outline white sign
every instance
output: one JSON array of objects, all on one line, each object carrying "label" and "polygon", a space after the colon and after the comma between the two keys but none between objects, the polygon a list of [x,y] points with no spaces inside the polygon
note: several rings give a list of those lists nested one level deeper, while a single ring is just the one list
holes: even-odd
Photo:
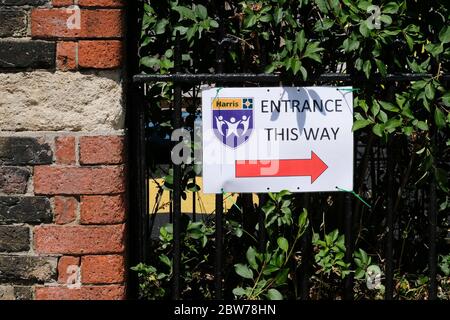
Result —
[{"label": "white sign", "polygon": [[282,190],[297,192],[337,191],[337,187],[342,189],[353,190],[353,96],[351,87],[259,87],[257,88],[217,88],[207,89],[202,92],[203,168],[203,184],[205,193],[239,192],[278,192]]}]

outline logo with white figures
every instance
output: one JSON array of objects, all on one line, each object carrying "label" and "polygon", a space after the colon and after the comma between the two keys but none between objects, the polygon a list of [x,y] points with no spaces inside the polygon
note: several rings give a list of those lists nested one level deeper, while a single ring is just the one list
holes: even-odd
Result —
[{"label": "logo with white figures", "polygon": [[246,142],[249,138],[254,128],[253,111],[253,98],[215,98],[212,100],[213,122],[213,130],[217,138],[224,144],[232,148],[236,148]]}]

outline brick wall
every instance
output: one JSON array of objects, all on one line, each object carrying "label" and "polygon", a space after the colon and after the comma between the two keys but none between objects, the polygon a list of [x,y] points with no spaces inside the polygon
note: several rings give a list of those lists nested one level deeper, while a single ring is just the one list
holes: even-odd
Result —
[{"label": "brick wall", "polygon": [[74,10],[74,0],[0,0],[0,288],[0,299],[123,299],[126,295],[126,188],[123,85],[122,68],[123,64],[124,0],[77,0],[80,11]]}]

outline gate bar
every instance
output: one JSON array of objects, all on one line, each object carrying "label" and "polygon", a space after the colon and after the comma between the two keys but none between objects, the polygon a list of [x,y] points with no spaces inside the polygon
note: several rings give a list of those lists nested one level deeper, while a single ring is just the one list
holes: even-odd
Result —
[{"label": "gate bar", "polygon": [[[180,82],[184,83],[215,82],[240,82],[244,81],[263,82],[292,81],[300,80],[299,78],[286,76],[279,74],[270,74],[262,73],[258,74],[246,73],[241,73],[229,74],[218,72],[220,73],[210,74],[207,73],[199,74],[180,73],[176,74],[141,74],[133,76],[133,81],[136,83],[155,82]],[[358,76],[349,74],[335,73],[327,73],[316,76],[312,76],[309,80],[300,82],[307,82],[348,81],[352,81],[365,80],[364,76]],[[402,73],[398,74],[389,74],[384,77],[372,77],[376,80],[382,81],[415,81],[433,77],[435,75],[429,74]],[[445,74],[440,76],[443,81],[450,80],[450,74]]]},{"label": "gate bar", "polygon": [[[350,264],[352,260],[353,250],[353,215],[352,208],[353,210],[351,194],[347,193],[344,196],[345,216],[344,214],[345,220],[344,224],[345,242],[345,248],[346,246],[345,255],[345,262]],[[353,278],[350,273],[345,279],[344,284],[344,300],[353,300]]]},{"label": "gate bar", "polygon": [[[436,184],[436,179],[434,174],[431,174],[430,191],[429,189],[430,204],[428,216],[429,216],[429,266],[429,273],[430,281],[428,291],[429,295],[428,300],[437,300],[437,249],[436,245],[437,237],[437,207]],[[436,126],[432,124],[431,131],[431,142],[437,150],[436,141],[437,143],[437,137]],[[433,160],[436,165],[437,160],[436,158]]]},{"label": "gate bar", "polygon": [[[182,179],[181,164],[173,164],[173,239],[174,243],[173,260],[173,299],[176,300],[180,299],[180,275],[181,253],[181,236],[180,232],[181,214],[181,184],[178,182]],[[174,102],[173,125],[174,130],[181,128],[182,124],[182,112],[181,108],[182,98],[182,90],[180,84],[175,84],[174,89]],[[175,46],[175,68],[176,72],[180,72],[181,62],[180,37],[177,31]]]},{"label": "gate bar", "polygon": [[394,189],[393,185],[394,181],[394,160],[392,159],[393,153],[392,138],[390,138],[387,144],[387,166],[386,170],[387,178],[387,217],[386,224],[387,228],[386,243],[386,270],[385,293],[385,300],[393,300],[393,292],[394,290],[393,285],[394,269],[393,265],[394,261],[393,246],[394,221],[393,202],[393,195]]},{"label": "gate bar", "polygon": [[[215,199],[215,243],[216,241],[215,264],[214,276],[215,286],[215,299],[219,300],[223,298],[222,289],[223,250],[223,193],[220,194],[216,194]],[[224,1],[220,1],[218,9],[219,20],[218,37],[218,41],[216,54],[217,66],[217,70],[219,74],[223,74],[224,64],[223,39],[225,34],[223,18],[224,10],[225,10]]]}]

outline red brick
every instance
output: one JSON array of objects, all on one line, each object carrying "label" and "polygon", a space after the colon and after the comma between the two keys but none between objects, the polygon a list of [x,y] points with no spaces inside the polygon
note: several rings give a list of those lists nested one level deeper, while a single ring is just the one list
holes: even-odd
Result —
[{"label": "red brick", "polygon": [[121,66],[123,53],[122,41],[114,40],[109,41],[107,40],[102,41],[98,40],[92,41],[80,41],[79,46],[78,58],[80,68],[88,68],[107,69],[118,68]]},{"label": "red brick", "polygon": [[81,262],[81,280],[83,284],[104,284],[123,283],[125,280],[125,266],[124,257],[119,255],[102,255],[100,256],[83,256]]},{"label": "red brick", "polygon": [[76,220],[76,214],[77,206],[78,202],[76,198],[72,197],[68,197],[56,196],[54,199],[54,203],[55,223],[58,224],[65,224],[70,223]]},{"label": "red brick", "polygon": [[39,253],[54,254],[91,254],[114,253],[120,253],[124,251],[124,225],[98,226],[68,226],[44,225],[34,228],[34,237],[35,251]]},{"label": "red brick", "polygon": [[124,162],[124,141],[123,136],[95,136],[91,137],[80,137],[80,164],[120,164]]},{"label": "red brick", "polygon": [[125,299],[125,287],[118,285],[111,285],[107,286],[83,286],[78,289],[74,288],[60,287],[36,287],[35,296],[37,300],[120,300]]},{"label": "red brick", "polygon": [[74,12],[66,9],[47,9],[39,8],[33,10],[31,16],[31,28],[32,36],[36,38],[114,38],[123,36],[123,11],[119,9],[80,10],[80,28],[75,28],[69,29],[67,22]]},{"label": "red brick", "polygon": [[64,256],[59,259],[58,264],[58,281],[59,283],[70,284],[74,284],[73,282],[67,283],[68,279],[71,280],[73,279],[73,273],[76,272],[76,268],[79,268],[80,263],[80,259],[79,257],[69,256]]},{"label": "red brick", "polygon": [[[76,159],[75,158],[75,138],[73,137],[57,137],[55,141],[56,149],[55,151],[56,161],[57,164],[65,164],[69,165],[71,164],[75,164]],[[60,45],[59,43],[58,46]]]},{"label": "red brick", "polygon": [[56,7],[63,7],[70,6],[74,4],[74,1],[72,0],[53,0],[52,3],[53,6]]},{"label": "red brick", "polygon": [[124,0],[78,0],[78,4],[83,7],[92,7],[90,6],[99,7],[123,7],[125,2]]},{"label": "red brick", "polygon": [[88,194],[113,194],[125,192],[124,174],[124,170],[123,166],[96,167],[71,167],[49,166],[36,166],[34,173],[34,190],[35,194],[55,195]]},{"label": "red brick", "polygon": [[80,206],[80,222],[83,224],[111,224],[124,222],[125,218],[125,203],[123,195],[115,195],[111,196],[82,196]]}]

